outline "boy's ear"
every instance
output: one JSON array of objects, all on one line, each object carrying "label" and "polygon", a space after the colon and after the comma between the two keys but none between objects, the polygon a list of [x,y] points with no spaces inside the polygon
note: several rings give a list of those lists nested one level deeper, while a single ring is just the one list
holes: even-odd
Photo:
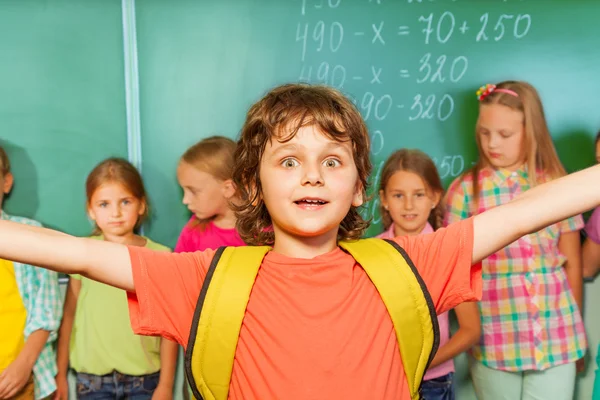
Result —
[{"label": "boy's ear", "polygon": [[364,202],[363,189],[361,184],[357,183],[355,191],[352,202],[352,206],[357,207],[361,206]]},{"label": "boy's ear", "polygon": [[14,177],[12,173],[8,172],[9,173],[6,173],[4,177],[2,190],[4,194],[9,194],[12,188],[14,181]]}]

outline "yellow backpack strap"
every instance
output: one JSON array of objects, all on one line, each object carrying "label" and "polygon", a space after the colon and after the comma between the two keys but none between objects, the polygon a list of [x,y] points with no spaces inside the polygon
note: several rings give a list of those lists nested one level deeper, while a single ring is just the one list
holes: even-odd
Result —
[{"label": "yellow backpack strap", "polygon": [[243,319],[253,285],[264,256],[271,249],[266,246],[222,247],[217,250],[207,273],[196,307],[185,357],[185,371],[194,395],[197,399],[212,400],[227,400],[236,347]]},{"label": "yellow backpack strap", "polygon": [[404,368],[408,381],[411,399],[419,399],[419,390],[422,379],[438,348],[440,339],[438,321],[434,305],[430,295],[423,281],[414,265],[404,250],[396,242],[373,238],[349,242],[340,242],[340,246],[349,252],[363,268],[377,289],[389,313],[395,329]]}]

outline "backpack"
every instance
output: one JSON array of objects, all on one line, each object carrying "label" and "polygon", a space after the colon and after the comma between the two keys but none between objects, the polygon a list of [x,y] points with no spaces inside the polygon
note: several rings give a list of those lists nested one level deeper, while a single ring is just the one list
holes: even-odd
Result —
[{"label": "backpack", "polygon": [[[185,372],[195,397],[204,400],[227,400],[236,347],[247,304],[259,269],[266,254],[271,248],[267,246],[247,246],[243,247],[222,247],[217,250],[207,273],[196,307],[185,357]],[[365,271],[377,289],[393,322],[412,400],[418,400],[421,381],[439,346],[439,329],[436,312],[430,295],[421,277],[405,251],[397,244],[390,240],[372,238],[340,242],[339,246],[352,255]]]}]

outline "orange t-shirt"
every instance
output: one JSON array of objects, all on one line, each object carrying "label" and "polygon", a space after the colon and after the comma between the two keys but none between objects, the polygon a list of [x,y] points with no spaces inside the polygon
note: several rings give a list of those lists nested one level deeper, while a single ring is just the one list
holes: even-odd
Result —
[{"label": "orange t-shirt", "polygon": [[[364,271],[349,254],[339,248],[312,259],[291,258],[271,251],[264,258],[250,297],[236,350],[229,393],[229,399],[381,399],[408,400],[410,396],[393,325],[379,294]],[[174,254],[152,252],[140,247],[130,247],[130,252],[136,293],[129,293],[130,318],[135,334],[164,336],[186,346],[198,297],[214,251]],[[467,219],[428,235],[394,238],[396,242],[405,249],[427,286],[439,314],[453,308],[462,302],[477,300],[481,295],[481,269],[471,267],[473,240],[473,222]]]}]

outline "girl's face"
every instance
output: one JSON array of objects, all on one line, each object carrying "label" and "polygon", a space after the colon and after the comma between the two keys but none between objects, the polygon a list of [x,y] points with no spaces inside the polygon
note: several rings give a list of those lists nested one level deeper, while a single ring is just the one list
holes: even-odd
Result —
[{"label": "girl's face", "polygon": [[179,183],[183,190],[183,204],[199,219],[204,220],[222,216],[229,210],[229,200],[234,196],[235,192],[234,186],[231,180],[223,181],[218,180],[212,175],[199,169],[184,161],[181,161],[177,169],[177,178]]},{"label": "girl's face", "polygon": [[145,213],[146,205],[144,201],[134,196],[126,187],[119,183],[115,182],[108,182],[98,187],[94,192],[88,204],[88,214],[105,236],[125,236],[131,234],[134,230],[140,216]]},{"label": "girl's face", "polygon": [[440,193],[432,193],[421,177],[413,172],[405,171],[397,171],[390,178],[385,187],[385,191],[380,191],[380,197],[382,204],[389,212],[394,225],[394,230],[395,236],[407,235],[411,236],[420,234],[425,227],[431,212],[437,205],[440,199]]},{"label": "girl's face", "polygon": [[524,129],[524,116],[521,112],[499,104],[484,104],[480,106],[478,119],[476,129],[476,134],[479,135],[482,149],[486,158],[494,168],[505,168],[511,170],[518,170],[525,161],[525,155],[523,150],[525,134]]}]

